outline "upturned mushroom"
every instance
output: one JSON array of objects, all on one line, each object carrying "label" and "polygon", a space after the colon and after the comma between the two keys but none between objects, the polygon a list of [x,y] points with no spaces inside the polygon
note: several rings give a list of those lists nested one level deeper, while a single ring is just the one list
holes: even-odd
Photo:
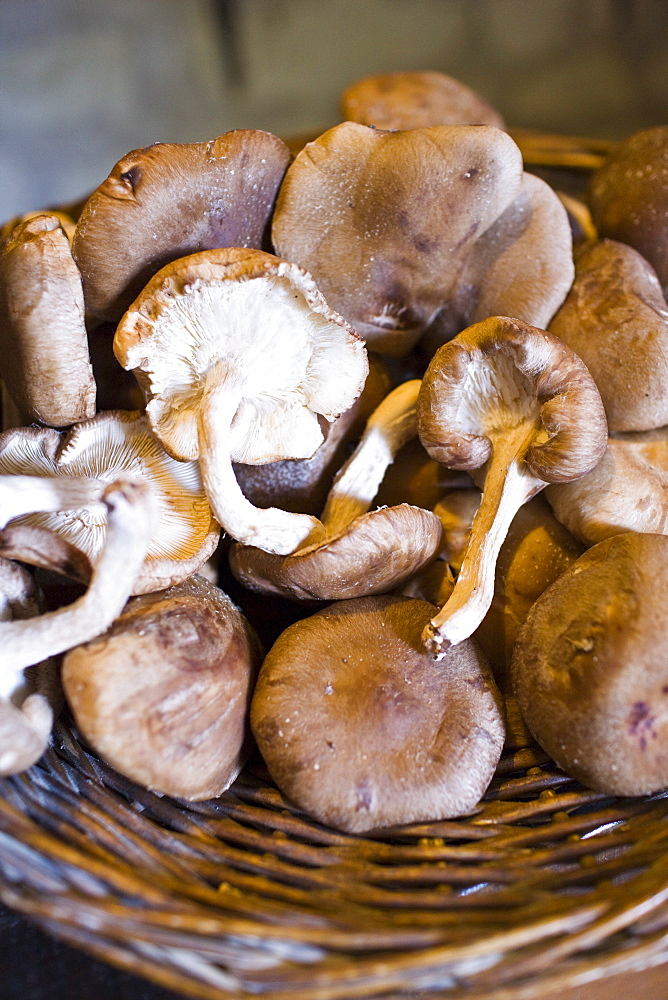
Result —
[{"label": "upturned mushroom", "polygon": [[104,490],[111,481],[124,476],[141,479],[150,489],[158,513],[146,557],[133,585],[133,593],[157,591],[187,578],[204,564],[218,544],[220,529],[210,510],[196,462],[179,462],[169,456],[151,430],[145,415],[139,412],[107,411],[62,433],[49,428],[19,428],[0,435],[0,528],[0,551],[3,555],[66,574],[86,583],[102,549],[107,528],[106,508],[101,499]]},{"label": "upturned mushroom", "polygon": [[126,154],[86,202],[79,218],[73,242],[73,253],[82,275],[87,309],[101,318],[117,321],[151,277],[170,261],[210,248],[239,246],[269,249],[269,221],[278,188],[290,160],[289,148],[277,137],[265,131],[241,129],[226,133],[212,141],[192,144],[158,143]]},{"label": "upturned mushroom", "polygon": [[69,243],[58,218],[52,215],[38,215],[14,228],[0,251],[0,348],[3,360],[2,378],[24,424],[35,421],[56,427],[63,427],[95,415],[96,387],[89,356],[81,278],[71,253]]},{"label": "upturned mushroom", "polygon": [[432,512],[404,503],[388,508],[370,509],[385,471],[402,445],[417,433],[416,404],[421,381],[411,380],[395,388],[370,416],[357,448],[336,476],[321,518],[324,534],[319,541],[299,547],[293,553],[283,556],[267,553],[256,547],[234,545],[230,553],[230,566],[236,578],[250,589],[302,600],[337,600],[387,592],[397,587],[435,557],[441,538],[440,521]]},{"label": "upturned mushroom", "polygon": [[575,256],[575,278],[569,294],[549,325],[549,330],[570,346],[586,364],[600,390],[610,431],[644,431],[668,424],[668,306],[655,272],[649,263],[632,247],[608,239],[584,245]]},{"label": "upturned mushroom", "polygon": [[528,322],[544,327],[565,297],[573,277],[572,243],[567,214],[556,195],[540,180],[523,176],[521,151],[505,132],[492,126],[440,126],[389,132],[349,122],[340,124],[306,146],[290,166],[281,185],[271,228],[277,254],[308,268],[331,306],[343,315],[366,340],[370,348],[395,357],[405,355],[432,324],[445,325],[448,336],[491,314],[516,315]]},{"label": "upturned mushroom", "polygon": [[668,426],[651,431],[611,435],[608,441],[605,454],[596,467],[584,477],[571,483],[552,484],[546,488],[545,495],[558,519],[572,534],[588,547],[614,534],[631,531],[646,533],[668,534]]},{"label": "upturned mushroom", "polygon": [[420,646],[420,633],[435,609],[430,604],[396,596],[377,596],[339,602],[289,627],[279,637],[263,662],[251,706],[251,727],[270,774],[284,794],[322,823],[353,833],[402,824],[443,819],[474,811],[492,778],[502,750],[504,735],[502,703],[482,652],[474,642],[464,642],[436,666]]},{"label": "upturned mushroom", "polygon": [[644,795],[668,788],[668,603],[656,597],[668,588],[668,537],[659,534],[623,533],[602,541],[587,551],[535,602],[517,638],[510,670],[521,711],[536,740],[565,771],[589,787],[614,795]]},{"label": "upturned mushroom", "polygon": [[589,189],[589,200],[594,221],[601,236],[628,244],[638,251],[654,268],[667,297],[668,286],[668,125],[660,125],[633,133],[616,148],[592,176]]},{"label": "upturned mushroom", "polygon": [[[136,575],[144,558],[151,535],[154,512],[149,490],[145,484],[127,480],[113,483],[104,491],[103,499],[108,511],[108,526],[104,547],[85,594],[69,605],[31,617],[0,621],[0,698],[7,700],[23,686],[24,669],[64,652],[76,644],[88,641],[106,629],[122,609],[132,589]],[[45,744],[52,719],[50,707],[44,697],[25,704],[28,724]],[[15,769],[21,761],[13,760],[12,749],[0,746],[0,759],[8,752],[10,756],[9,766]]]},{"label": "upturned mushroom", "polygon": [[358,80],[345,89],[341,97],[342,119],[381,129],[392,130],[455,124],[490,125],[503,128],[505,124],[500,113],[471,89],[456,79],[436,71],[403,71],[369,76]]},{"label": "upturned mushroom", "polygon": [[250,625],[225,593],[198,575],[161,592],[132,598],[108,630],[91,641],[68,650],[61,668],[64,690],[79,730],[92,747],[119,772],[157,792],[193,801],[221,795],[239,773],[251,747],[248,715],[252,690],[261,660],[260,646]]},{"label": "upturned mushroom", "polygon": [[258,508],[245,498],[234,475],[232,462],[258,464],[312,456],[323,440],[318,414],[331,421],[351,406],[362,390],[369,369],[364,344],[349,324],[329,307],[310,275],[298,266],[261,251],[235,248],[206,251],[171,263],[151,280],[116,328],[115,351],[123,367],[134,370],[147,398],[146,412],[154,430],[170,454],[183,462],[199,458],[204,486],[217,520],[235,540],[287,555],[322,527],[314,516],[271,508]]},{"label": "upturned mushroom", "polygon": [[493,317],[467,329],[439,349],[425,374],[418,402],[419,437],[429,454],[449,467],[472,470],[484,468],[484,488],[480,506],[472,524],[471,536],[452,595],[424,631],[425,646],[437,657],[473,633],[487,613],[493,597],[496,560],[501,545],[517,509],[551,482],[567,482],[585,475],[600,461],[607,443],[607,426],[599,391],[582,361],[555,336],[517,320],[506,317]]}]

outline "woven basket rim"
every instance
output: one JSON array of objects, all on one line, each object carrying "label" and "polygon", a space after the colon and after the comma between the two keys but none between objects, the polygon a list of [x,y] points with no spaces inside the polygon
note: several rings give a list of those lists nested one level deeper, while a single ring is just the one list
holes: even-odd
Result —
[{"label": "woven basket rim", "polygon": [[183,994],[207,1000],[265,995],[274,999],[343,1000],[354,997],[448,997],[458,1000],[518,1000],[624,971],[638,971],[668,961],[668,823],[668,793],[626,800],[587,790],[563,773],[535,746],[504,753],[485,800],[471,816],[360,836],[337,833],[306,817],[283,797],[254,760],[219,800],[189,804],[154,794],[117,774],[85,747],[67,719],[55,730],[53,745],[39,764],[21,776],[0,780],[0,899],[51,934],[107,962]]}]

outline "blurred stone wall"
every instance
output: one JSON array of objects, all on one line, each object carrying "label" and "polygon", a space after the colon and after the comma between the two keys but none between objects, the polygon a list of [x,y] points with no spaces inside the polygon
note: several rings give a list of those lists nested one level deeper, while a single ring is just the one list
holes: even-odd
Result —
[{"label": "blurred stone wall", "polygon": [[156,141],[198,141],[237,127],[258,127],[284,135],[322,130],[338,121],[338,97],[343,88],[363,75],[400,69],[437,69],[459,78],[498,106],[509,125],[616,138],[646,126],[668,121],[668,0],[0,0],[0,220],[27,210],[79,198],[97,185],[128,150]]}]

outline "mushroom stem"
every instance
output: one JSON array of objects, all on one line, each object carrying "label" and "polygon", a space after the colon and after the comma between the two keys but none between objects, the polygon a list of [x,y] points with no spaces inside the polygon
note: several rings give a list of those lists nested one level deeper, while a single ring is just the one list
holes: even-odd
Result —
[{"label": "mushroom stem", "polygon": [[126,480],[114,483],[105,490],[102,499],[108,510],[108,523],[104,547],[86,592],[81,598],[66,607],[32,618],[0,623],[0,697],[8,697],[21,679],[23,669],[89,640],[103,632],[120,613],[130,595],[137,574],[144,560],[151,536],[153,513],[150,490],[144,483]]},{"label": "mushroom stem", "polygon": [[402,446],[417,434],[417,422],[416,409],[421,380],[415,379],[403,383],[390,392],[368,419],[365,430],[354,452],[338,473],[330,490],[322,517],[322,521],[329,537],[336,535],[357,517],[366,513],[370,508],[387,469]]},{"label": "mushroom stem", "polygon": [[64,476],[60,477],[46,476],[2,475],[0,479],[0,529],[15,517],[40,511],[52,511],[71,510],[100,502],[105,485],[101,480],[85,477]]},{"label": "mushroom stem", "polygon": [[198,414],[199,457],[204,487],[216,520],[237,541],[260,548],[265,551],[282,555],[290,554],[301,545],[316,542],[324,533],[320,520],[310,515],[293,513],[272,507],[256,508],[243,494],[235,476],[230,455],[230,427],[242,397],[240,390],[231,385],[231,378],[219,384],[212,384],[207,390]]},{"label": "mushroom stem", "polygon": [[510,525],[518,509],[548,484],[534,475],[521,458],[535,433],[535,427],[532,421],[529,428],[523,423],[506,437],[495,440],[487,469],[481,502],[472,524],[469,541],[452,594],[438,613],[424,629],[422,638],[426,648],[438,659],[442,658],[450,647],[471,636],[486,615],[493,598],[497,557]]}]

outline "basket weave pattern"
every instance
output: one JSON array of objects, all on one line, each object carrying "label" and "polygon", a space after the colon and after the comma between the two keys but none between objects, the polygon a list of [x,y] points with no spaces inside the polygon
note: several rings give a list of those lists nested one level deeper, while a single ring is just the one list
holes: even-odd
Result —
[{"label": "basket weave pattern", "polygon": [[258,767],[250,766],[221,799],[189,806],[144,790],[108,768],[82,746],[72,728],[60,723],[47,756],[24,776],[0,781],[0,898],[53,934],[109,962],[196,998],[266,996],[279,1000],[303,996],[313,1000],[361,997],[447,997],[471,1000],[538,997],[552,989],[668,961],[668,795],[620,800],[584,789],[561,772],[535,747],[504,755],[487,795],[474,814],[457,820],[405,827],[374,837],[344,836],[307,819],[284,799]]}]

